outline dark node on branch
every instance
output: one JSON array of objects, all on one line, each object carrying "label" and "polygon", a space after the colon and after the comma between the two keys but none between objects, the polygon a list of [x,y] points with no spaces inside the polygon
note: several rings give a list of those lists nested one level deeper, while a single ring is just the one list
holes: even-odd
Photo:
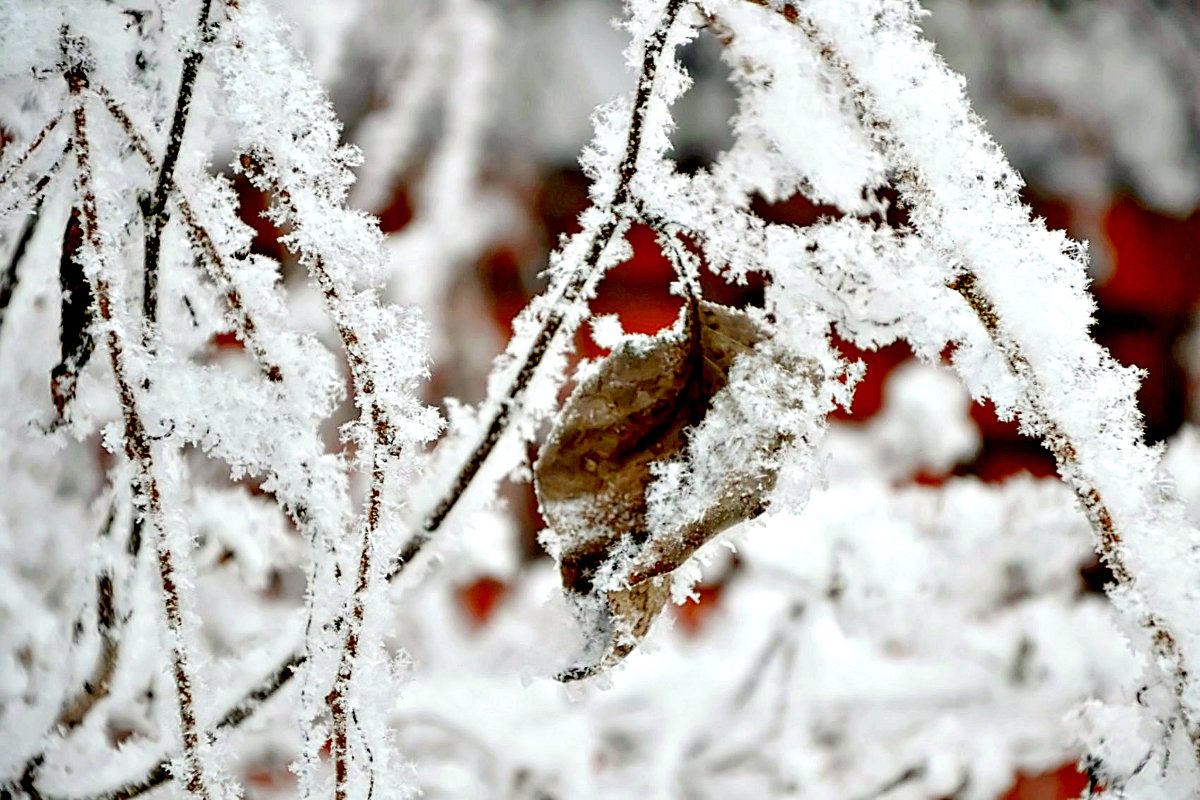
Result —
[{"label": "dark node on branch", "polygon": [[61,296],[60,341],[60,361],[51,371],[51,392],[59,423],[66,421],[69,406],[75,397],[79,375],[89,361],[94,348],[94,341],[89,329],[93,319],[91,311],[93,300],[92,293],[80,260],[83,238],[79,208],[72,208],[65,228],[59,266],[59,277]]}]

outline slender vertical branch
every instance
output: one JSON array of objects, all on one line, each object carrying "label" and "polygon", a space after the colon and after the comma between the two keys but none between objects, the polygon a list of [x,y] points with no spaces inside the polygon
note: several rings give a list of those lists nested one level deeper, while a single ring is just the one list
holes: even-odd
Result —
[{"label": "slender vertical branch", "polygon": [[344,622],[345,630],[340,661],[334,685],[326,699],[333,725],[331,752],[334,764],[335,786],[335,800],[346,800],[349,775],[349,750],[348,701],[365,615],[365,597],[370,584],[372,538],[378,528],[382,512],[384,473],[382,459],[387,456],[377,449],[374,456],[371,487],[369,491],[367,515],[362,528],[362,537],[357,576],[350,613]]},{"label": "slender vertical branch", "polygon": [[148,347],[152,340],[157,322],[158,273],[162,236],[169,218],[168,199],[174,186],[174,173],[178,161],[190,110],[194,87],[204,54],[204,46],[209,38],[208,18],[212,0],[201,0],[196,41],[183,59],[180,82],[166,149],[158,175],[154,191],[145,213],[143,292],[143,309],[144,339]]},{"label": "slender vertical branch", "polygon": [[[333,730],[331,753],[334,762],[335,800],[346,800],[348,793],[350,754],[349,696],[365,615],[365,601],[370,579],[372,547],[380,527],[387,476],[385,465],[390,453],[396,445],[396,432],[383,407],[379,404],[377,378],[379,372],[367,345],[352,326],[346,310],[346,293],[331,273],[320,253],[310,253],[309,269],[323,293],[330,318],[334,320],[350,368],[353,385],[363,421],[369,425],[368,453],[360,453],[360,459],[369,457],[372,467],[365,512],[361,524],[361,538],[356,581],[348,609],[340,616],[340,627],[344,632],[338,669],[333,686],[325,699],[331,718]],[[256,180],[266,180],[266,171],[258,159],[247,155],[242,158],[243,168]],[[293,217],[299,214],[288,190],[276,182],[273,187],[280,201]]]},{"label": "slender vertical branch", "polygon": [[[189,793],[202,799],[207,796],[200,755],[202,735],[197,722],[190,667],[183,645],[184,627],[173,554],[166,539],[166,525],[160,486],[150,442],[145,430],[134,389],[127,376],[125,347],[116,320],[112,291],[101,262],[92,280],[94,306],[105,327],[105,339],[125,424],[124,443],[125,455],[138,471],[133,486],[135,512],[150,522],[157,534],[158,559],[164,609],[171,640],[173,671],[184,754],[183,774],[179,776]],[[73,65],[65,73],[73,104],[74,148],[85,243],[98,258],[103,254],[96,199],[91,181],[90,144],[87,134],[87,111],[82,93],[87,87],[87,75],[79,65]]]}]

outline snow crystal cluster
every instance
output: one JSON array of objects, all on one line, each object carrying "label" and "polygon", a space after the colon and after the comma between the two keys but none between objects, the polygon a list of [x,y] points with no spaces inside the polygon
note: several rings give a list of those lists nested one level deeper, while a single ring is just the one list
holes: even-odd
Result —
[{"label": "snow crystal cluster", "polygon": [[[1015,775],[1078,761],[1106,797],[1186,797],[1200,784],[1200,485],[1196,435],[1186,433],[1167,450],[1144,445],[1135,395],[1139,378],[1091,340],[1086,249],[1029,216],[1018,177],[923,34],[916,0],[627,0],[629,90],[594,110],[594,137],[581,156],[590,205],[548,260],[546,291],[523,309],[475,407],[447,400],[448,429],[420,395],[428,370],[426,317],[395,299],[429,306],[438,356],[469,349],[435,307],[455,290],[450,276],[520,220],[486,182],[487,124],[496,111],[488,65],[504,48],[502,15],[481,0],[400,4],[408,31],[385,71],[391,86],[348,144],[320,81],[353,51],[310,41],[311,67],[264,0],[203,0],[152,4],[25,0],[0,4],[0,225],[7,267],[0,288],[0,783],[14,796],[130,798],[167,783],[176,794],[210,798],[246,795],[245,781],[306,797],[767,797],[997,797]],[[695,522],[730,473],[764,472],[735,529],[689,543],[683,559],[646,566],[685,603],[721,577],[721,605],[697,633],[650,608],[619,666],[565,690],[553,677],[605,632],[578,628],[564,597],[568,565],[521,557],[496,495],[505,477],[529,478],[528,445],[561,421],[563,384],[585,385],[602,363],[569,372],[572,340],[607,269],[629,258],[631,226],[648,226],[677,274],[672,291],[698,303],[703,269],[733,283],[763,279],[763,307],[745,311],[762,329],[686,427],[686,456],[655,463],[626,540],[662,546],[671,528]],[[738,98],[731,143],[705,168],[681,171],[673,158],[674,108],[692,84],[679,55],[704,29],[717,37]],[[1051,451],[1063,480],[913,482],[916,475],[946,476],[979,446],[967,407],[985,399]],[[864,372],[835,348],[832,333],[865,350],[903,340],[922,362],[893,374],[882,415],[856,428],[829,422]],[[370,214],[421,161],[417,211],[407,226],[386,238]],[[810,227],[767,222],[755,208],[801,194],[831,211]],[[504,597],[482,629],[462,617],[463,588],[487,575]],[[1079,574],[1096,553],[1113,578],[1107,600],[1083,591]],[[1170,205],[1195,189],[1151,170],[1144,190]],[[592,324],[606,347],[630,342],[617,318]],[[609,562],[608,601],[639,588]],[[351,31],[351,18],[317,3],[308,16]],[[1009,0],[988,9],[998,26],[1028,4]],[[1146,145],[1184,159],[1166,134]],[[1146,154],[1115,129],[1133,163]],[[430,542],[439,557],[408,570]],[[364,1],[357,14],[393,13]]]}]

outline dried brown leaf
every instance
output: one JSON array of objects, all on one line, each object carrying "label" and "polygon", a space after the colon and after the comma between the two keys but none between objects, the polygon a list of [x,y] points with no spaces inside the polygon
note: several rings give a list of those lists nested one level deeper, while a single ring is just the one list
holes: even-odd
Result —
[{"label": "dried brown leaf", "polygon": [[[585,625],[599,630],[604,652],[584,654],[588,663],[559,675],[564,681],[584,677],[623,659],[644,636],[670,597],[670,574],[709,539],[736,523],[762,514],[776,471],[760,462],[727,473],[699,519],[680,523],[678,529],[652,538],[647,520],[647,494],[655,478],[651,464],[687,458],[688,431],[703,422],[715,396],[726,388],[734,362],[738,357],[769,358],[755,347],[769,337],[767,327],[742,311],[698,300],[685,309],[678,324],[654,337],[629,337],[601,362],[594,373],[579,384],[566,403],[535,465],[535,483],[543,513],[553,532],[549,545],[559,562],[564,590],[578,602]],[[766,450],[778,449],[785,437],[763,444]]]}]

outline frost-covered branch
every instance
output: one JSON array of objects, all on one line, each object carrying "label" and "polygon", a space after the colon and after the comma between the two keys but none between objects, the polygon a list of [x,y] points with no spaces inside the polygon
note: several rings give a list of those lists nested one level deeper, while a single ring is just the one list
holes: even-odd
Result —
[{"label": "frost-covered branch", "polygon": [[[0,166],[0,200],[10,264],[0,281],[0,474],[0,765],[7,794],[127,800],[174,781],[193,796],[236,794],[230,774],[307,798],[401,800],[420,790],[432,796],[778,797],[1000,796],[1018,773],[1046,772],[1074,760],[1112,796],[1184,796],[1200,776],[1196,531],[1195,441],[1173,443],[1168,464],[1141,442],[1135,378],[1091,341],[1083,249],[1028,217],[1013,173],[918,30],[916,0],[626,0],[631,90],[597,109],[581,162],[589,193],[578,227],[549,257],[548,288],[521,312],[477,408],[446,398],[448,433],[420,397],[429,369],[425,318],[469,356],[485,348],[445,320],[470,263],[497,241],[521,262],[535,215],[525,159],[497,168],[494,157],[524,148],[506,128],[506,77],[531,19],[472,1],[295,5],[291,34],[260,0],[126,6],[49,0],[0,9],[16,48],[0,48],[0,85],[20,99],[0,109],[18,144]],[[596,321],[593,340],[607,355],[580,364],[560,405],[573,338],[611,266],[664,259],[664,298],[685,308],[658,333],[626,334],[615,316]],[[981,441],[963,388],[1046,443],[1067,483],[1017,478],[996,486],[960,476]],[[846,360],[834,335],[864,350],[905,341],[924,364],[895,368],[872,420],[844,426],[830,412],[848,406],[864,367]],[[686,91],[700,91],[722,57],[738,102],[729,144],[692,159]],[[536,554],[492,500],[503,473],[535,482],[547,559]],[[292,42],[311,47],[369,160],[351,192],[363,153],[346,144],[328,96]],[[1089,528],[1116,586],[1108,601],[1081,588]],[[780,224],[774,205],[801,194],[820,210],[813,225]],[[444,559],[420,575],[415,566],[436,538]],[[108,507],[109,527],[130,532],[128,551],[96,525]],[[388,303],[396,297],[437,305],[427,316]],[[591,5],[539,8],[537,24]],[[351,198],[389,214],[388,235]],[[547,421],[551,430],[526,468],[527,449]],[[577,680],[568,702],[555,678]]]},{"label": "frost-covered branch", "polygon": [[[193,669],[188,653],[173,544],[169,539],[160,480],[151,443],[146,432],[134,387],[127,373],[130,344],[123,339],[117,318],[119,298],[114,295],[112,280],[105,263],[105,245],[101,236],[98,204],[92,187],[91,164],[92,155],[87,130],[86,88],[88,79],[82,63],[71,64],[65,76],[73,101],[73,140],[84,237],[92,264],[88,271],[96,312],[103,325],[103,332],[125,422],[124,449],[126,458],[136,467],[137,476],[133,485],[135,513],[143,515],[155,537],[163,606],[169,632],[172,664],[185,767],[179,778],[190,793],[198,797],[209,795],[201,751],[206,745],[197,720]],[[65,48],[79,47],[64,36]]]},{"label": "frost-covered branch", "polygon": [[684,0],[668,0],[646,39],[620,162],[613,176],[605,176],[605,188],[598,190],[600,200],[581,216],[585,228],[563,251],[553,273],[556,284],[545,300],[530,307],[521,315],[526,327],[538,326],[529,339],[519,335],[509,347],[513,357],[524,346],[524,355],[505,386],[487,405],[493,407],[485,425],[481,425],[482,438],[460,461],[449,487],[428,513],[417,531],[397,557],[391,576],[398,575],[445,523],[515,419],[521,415],[523,399],[544,359],[553,352],[557,343],[579,323],[577,304],[598,281],[603,272],[602,258],[629,219],[636,218],[637,210],[628,207],[644,144],[643,133],[655,90],[655,82],[667,39],[684,4]]},{"label": "frost-covered branch", "polygon": [[[1181,580],[1167,575],[1196,560],[1188,544],[1197,534],[1183,524],[1178,502],[1163,491],[1154,452],[1142,445],[1132,377],[1087,337],[1091,303],[1078,287],[1084,272],[1078,249],[1033,220],[1015,197],[1019,181],[962,103],[961,86],[917,39],[910,4],[896,2],[868,29],[865,12],[818,3],[763,2],[797,30],[819,56],[827,79],[838,83],[856,109],[876,147],[898,171],[901,194],[918,233],[955,273],[946,283],[965,300],[1022,389],[1014,403],[1026,431],[1043,438],[1092,523],[1098,550],[1118,581],[1113,597],[1147,631],[1144,642],[1175,696],[1168,715],[1180,714],[1194,753],[1200,757],[1200,711],[1192,700],[1198,642],[1189,608],[1194,578]],[[956,130],[953,149],[947,153],[943,131]],[[1045,309],[1057,311],[1049,337]],[[973,377],[958,359],[969,385]]]},{"label": "frost-covered branch", "polygon": [[[267,352],[259,332],[259,326],[245,300],[225,256],[218,250],[214,236],[200,222],[186,194],[180,192],[172,179],[167,191],[172,194],[191,237],[201,249],[205,257],[203,262],[215,283],[223,289],[229,309],[234,316],[235,329],[240,340],[245,342],[258,362],[266,378],[273,383],[282,382],[283,376],[281,368]],[[101,86],[98,91],[113,119],[121,126],[134,150],[143,158],[150,169],[158,169],[160,176],[166,168],[159,168],[146,140],[137,129],[128,115]]]},{"label": "frost-covered branch", "polygon": [[209,17],[212,0],[201,0],[196,40],[189,51],[184,55],[172,121],[167,136],[167,145],[152,194],[144,210],[145,222],[145,238],[143,268],[143,308],[144,338],[148,347],[153,339],[158,317],[158,276],[162,235],[168,221],[168,198],[174,185],[174,176],[187,124],[195,84],[204,55],[204,46],[210,42]]},{"label": "frost-covered branch", "polygon": [[51,118],[39,132],[33,137],[25,148],[6,165],[0,175],[0,189],[4,189],[6,184],[10,182],[24,164],[26,164],[53,132],[62,120],[63,115],[59,114]]}]

